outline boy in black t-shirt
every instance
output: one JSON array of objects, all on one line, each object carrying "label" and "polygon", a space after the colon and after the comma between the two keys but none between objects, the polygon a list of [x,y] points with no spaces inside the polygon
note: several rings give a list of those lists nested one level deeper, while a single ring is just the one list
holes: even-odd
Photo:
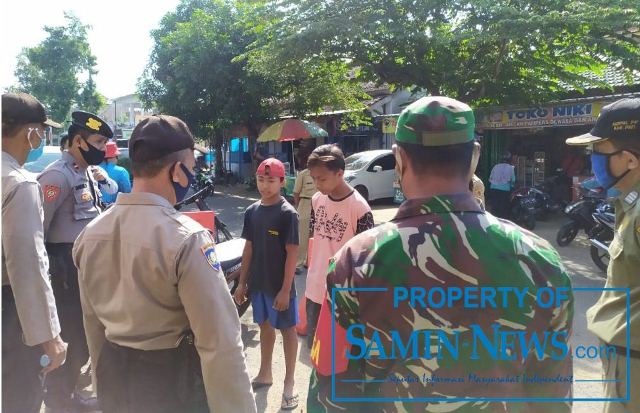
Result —
[{"label": "boy in black t-shirt", "polygon": [[298,395],[294,394],[294,374],[297,357],[297,335],[295,329],[298,319],[296,293],[294,281],[298,247],[298,216],[296,210],[279,194],[284,184],[285,171],[283,163],[272,157],[261,162],[256,174],[257,186],[261,196],[261,200],[249,206],[245,212],[242,236],[246,241],[243,253],[240,279],[234,298],[239,305],[247,300],[247,291],[249,293],[253,310],[254,321],[260,326],[261,364],[259,373],[251,383],[254,390],[271,386],[272,382],[271,362],[275,339],[275,328],[281,331],[285,356],[286,371],[281,409],[288,410],[296,409],[298,402]]}]

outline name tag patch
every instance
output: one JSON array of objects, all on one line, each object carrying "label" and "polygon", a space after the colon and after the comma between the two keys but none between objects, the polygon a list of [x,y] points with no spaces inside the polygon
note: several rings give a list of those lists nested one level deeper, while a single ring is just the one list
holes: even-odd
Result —
[{"label": "name tag patch", "polygon": [[201,250],[207,261],[211,267],[217,271],[220,271],[220,264],[218,260],[217,255],[215,251],[215,244],[209,243],[201,247]]}]

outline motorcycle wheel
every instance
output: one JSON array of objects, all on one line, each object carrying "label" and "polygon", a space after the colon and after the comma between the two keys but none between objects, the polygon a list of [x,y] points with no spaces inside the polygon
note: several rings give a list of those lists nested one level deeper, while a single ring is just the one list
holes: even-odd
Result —
[{"label": "motorcycle wheel", "polygon": [[571,221],[562,225],[558,232],[556,237],[556,241],[558,245],[563,247],[568,245],[574,240],[577,235],[579,231],[579,227],[575,221]]},{"label": "motorcycle wheel", "polygon": [[590,248],[590,253],[592,260],[600,270],[604,273],[606,278],[607,269],[609,262],[609,254],[592,245]]}]

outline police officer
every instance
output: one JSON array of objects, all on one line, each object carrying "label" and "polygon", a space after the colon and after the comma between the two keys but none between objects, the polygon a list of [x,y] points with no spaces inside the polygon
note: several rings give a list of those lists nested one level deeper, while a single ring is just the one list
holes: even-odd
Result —
[{"label": "police officer", "polygon": [[86,399],[74,392],[81,369],[88,360],[88,352],[83,324],[76,269],[72,261],[71,252],[75,240],[84,227],[102,212],[101,195],[92,167],[103,161],[107,141],[113,134],[107,123],[95,115],[87,112],[77,111],[72,113],[72,123],[68,129],[69,139],[69,149],[63,153],[61,158],[47,167],[37,178],[44,192],[44,234],[51,265],[50,272],[64,338],[69,344],[69,351],[66,364],[48,377],[46,385],[45,403],[53,412],[78,411],[92,411],[97,409],[97,401],[94,397]]},{"label": "police officer", "polygon": [[42,221],[42,192],[35,178],[21,166],[27,161],[33,162],[41,156],[45,141],[44,137],[46,126],[61,127],[56,123],[47,119],[44,108],[33,96],[22,93],[17,94],[10,93],[2,95],[2,405],[3,412],[20,413],[39,412],[43,396],[42,386],[38,375],[41,371],[40,361],[41,355],[46,354],[50,363],[41,373],[46,374],[64,363],[67,345],[60,338],[60,326],[48,272],[48,261],[44,245]]},{"label": "police officer", "polygon": [[310,222],[312,206],[311,200],[317,189],[308,169],[304,169],[298,173],[295,182],[293,191],[294,197],[294,203],[299,215],[299,245],[297,261],[297,271],[301,271],[303,266],[307,266],[307,257],[310,229]]},{"label": "police officer", "polygon": [[[472,161],[480,147],[474,140],[475,117],[469,106],[450,97],[424,97],[406,108],[399,117],[393,150],[402,189],[407,198],[392,221],[356,236],[339,251],[329,265],[327,298],[323,306],[312,352],[313,371],[307,405],[309,413],[334,411],[391,412],[499,412],[528,411],[556,413],[571,412],[570,403],[560,401],[535,404],[464,400],[471,398],[532,398],[539,397],[564,399],[571,395],[572,358],[553,359],[548,355],[524,358],[510,352],[507,358],[497,361],[480,347],[461,344],[473,342],[472,326],[478,325],[491,341],[495,338],[493,327],[543,336],[547,331],[570,332],[573,313],[573,298],[570,293],[570,281],[555,250],[546,241],[508,221],[496,218],[482,209],[469,190],[469,182],[475,168]],[[406,300],[394,303],[394,288],[415,288],[424,292],[436,288],[499,287],[526,288],[533,295],[542,287],[569,288],[568,297],[557,306],[545,309],[529,296],[520,306],[517,300],[499,300],[496,308],[475,309],[456,306],[421,306]],[[458,359],[445,350],[429,359],[425,352],[439,343],[415,339],[421,357],[402,356],[390,339],[394,331],[397,340],[410,350],[413,331],[434,331],[460,340]],[[346,330],[353,324],[364,325],[351,335],[386,351],[387,359],[374,350],[367,358],[347,359],[344,355],[348,345]],[[331,374],[335,374],[336,398],[368,398],[376,403],[343,404],[331,398]],[[565,377],[564,381],[532,383],[517,380],[524,375],[531,377]],[[511,382],[495,381],[488,385],[469,379],[472,373],[489,379],[512,378]],[[334,287],[377,288],[385,291],[332,291]],[[405,405],[402,400],[416,397],[441,399],[430,403],[413,401]],[[333,338],[330,308],[333,303],[336,325]],[[568,335],[558,334],[558,339],[567,346]],[[446,404],[446,398],[459,398],[455,403]],[[396,349],[396,357],[389,357],[392,347]],[[455,380],[435,382],[442,377]],[[332,357],[332,340],[335,346],[334,361]],[[352,348],[351,355],[362,351]],[[479,357],[473,357],[474,348]]]},{"label": "police officer", "polygon": [[79,280],[85,323],[93,367],[96,373],[98,398],[104,413],[187,412],[256,412],[256,407],[244,358],[239,319],[216,255],[215,246],[209,232],[199,224],[175,210],[172,205],[184,198],[194,178],[194,141],[187,124],[172,116],[152,116],[139,123],[133,131],[129,144],[134,182],[132,193],[120,193],[115,204],[81,233],[74,246],[73,255],[79,271]]},{"label": "police officer", "polygon": [[[588,328],[606,345],[615,347],[617,351],[602,355],[605,399],[625,399],[630,396],[630,401],[606,401],[604,413],[627,413],[640,411],[640,394],[634,390],[640,382],[640,155],[640,98],[619,100],[604,107],[590,133],[566,140],[568,145],[592,145],[591,163],[593,171],[600,185],[606,189],[616,188],[622,194],[614,200],[616,218],[614,238],[609,248],[610,259],[605,287],[630,289],[629,298],[624,290],[604,291],[596,304],[587,311]],[[627,394],[627,382],[631,387],[631,393]],[[630,368],[627,372],[627,362]]]}]

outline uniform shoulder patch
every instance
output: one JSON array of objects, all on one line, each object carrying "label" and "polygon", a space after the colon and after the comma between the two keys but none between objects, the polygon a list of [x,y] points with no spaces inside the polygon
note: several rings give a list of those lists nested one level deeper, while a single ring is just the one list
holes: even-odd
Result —
[{"label": "uniform shoulder patch", "polygon": [[46,202],[51,202],[55,201],[61,192],[61,188],[59,186],[51,185],[45,185],[43,193],[44,193],[44,198]]},{"label": "uniform shoulder patch", "polygon": [[638,199],[639,195],[637,191],[631,191],[624,199],[624,200],[627,204],[631,204],[633,203]]},{"label": "uniform shoulder patch", "polygon": [[207,261],[211,267],[217,271],[220,271],[221,266],[220,266],[215,249],[215,243],[207,243],[200,248]]}]

